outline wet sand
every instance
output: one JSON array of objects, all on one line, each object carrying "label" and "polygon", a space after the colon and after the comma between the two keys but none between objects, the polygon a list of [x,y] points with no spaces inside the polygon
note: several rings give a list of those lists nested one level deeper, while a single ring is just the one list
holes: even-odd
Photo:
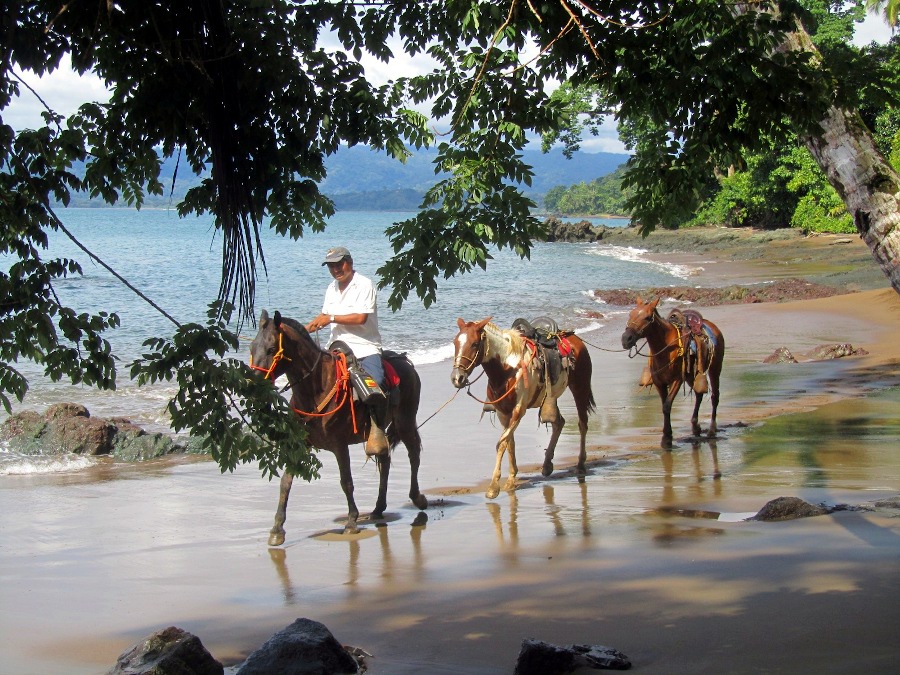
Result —
[{"label": "wet sand", "polygon": [[[523,639],[535,638],[558,644],[602,644],[629,655],[636,673],[895,673],[900,647],[896,634],[900,611],[900,509],[885,502],[900,495],[900,297],[884,286],[827,299],[781,304],[700,308],[724,331],[727,347],[717,440],[686,439],[692,399],[679,397],[672,412],[677,445],[670,453],[660,449],[661,417],[658,396],[637,389],[643,359],[629,360],[616,343],[621,328],[585,335],[594,361],[593,387],[599,407],[589,426],[589,475],[581,480],[570,471],[578,448],[576,427],[568,424],[557,450],[556,473],[547,480],[539,476],[547,434],[531,412],[517,434],[520,488],[490,501],[482,495],[500,431],[463,392],[453,396],[447,363],[421,368],[425,388],[420,420],[439,410],[421,429],[425,448],[419,480],[432,505],[421,515],[407,500],[408,467],[402,448],[395,454],[387,519],[351,537],[339,533],[345,510],[332,457],[325,456],[322,480],[294,486],[284,548],[265,546],[278,490],[251,466],[223,476],[211,461],[173,460],[134,466],[107,464],[76,475],[13,478],[0,484],[0,671],[13,674],[104,673],[137,639],[172,624],[194,633],[231,670],[275,632],[302,616],[322,621],[342,643],[369,651],[368,673],[510,674]],[[778,523],[742,520],[779,496],[798,496],[812,503],[869,505],[871,509]],[[790,365],[762,365],[761,360],[779,346],[797,353],[831,342],[849,342],[869,355]],[[376,475],[359,450],[356,498],[363,511],[374,505]],[[712,264],[698,283],[766,274],[753,261],[722,274]],[[570,421],[576,416],[567,397],[562,412]],[[709,403],[703,402],[700,423],[708,424]]]}]

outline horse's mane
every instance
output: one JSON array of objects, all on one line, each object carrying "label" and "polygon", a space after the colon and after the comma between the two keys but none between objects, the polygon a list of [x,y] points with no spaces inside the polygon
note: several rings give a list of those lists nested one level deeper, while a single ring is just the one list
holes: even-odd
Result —
[{"label": "horse's mane", "polygon": [[501,329],[495,324],[489,321],[484,327],[486,335],[496,340],[504,341],[505,337],[509,339],[508,348],[503,351],[512,352],[518,355],[523,355],[525,351],[525,342],[521,334],[518,330],[510,329]]},{"label": "horse's mane", "polygon": [[296,332],[297,332],[299,336],[308,340],[319,348],[303,324],[296,320],[291,318],[282,316],[281,319],[281,323],[286,325]]}]

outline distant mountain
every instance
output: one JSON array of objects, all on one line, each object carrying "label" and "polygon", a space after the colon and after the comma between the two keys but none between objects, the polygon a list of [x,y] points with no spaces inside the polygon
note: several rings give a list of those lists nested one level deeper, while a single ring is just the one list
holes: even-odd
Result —
[{"label": "distant mountain", "polygon": [[[328,175],[321,185],[322,191],[332,197],[344,193],[367,192],[408,189],[423,193],[442,176],[435,176],[434,163],[437,153],[436,149],[419,150],[404,164],[367,147],[356,146],[351,148],[344,148],[325,161]],[[630,155],[609,153],[576,153],[571,160],[566,159],[560,150],[545,154],[538,150],[526,150],[523,154],[524,161],[533,168],[534,174],[532,187],[522,187],[525,194],[541,196],[553,187],[561,185],[567,186],[581,182],[587,182],[610,173],[627,160]]]},{"label": "distant mountain", "polygon": [[[326,159],[327,177],[320,185],[322,192],[334,200],[340,210],[414,210],[418,208],[423,194],[442,176],[435,176],[434,164],[438,152],[433,149],[417,151],[405,164],[364,146],[341,149],[338,153]],[[523,192],[539,203],[543,195],[551,188],[587,182],[611,173],[628,159],[629,155],[614,153],[576,153],[570,161],[559,150],[545,154],[537,150],[526,150],[523,154],[525,162],[533,168],[534,175],[532,187],[522,186]],[[146,206],[170,206],[178,202],[189,188],[199,183],[200,179],[192,174],[184,162],[178,169],[172,194],[172,177],[175,173],[176,161],[168,158],[163,164],[162,176],[165,192],[163,197],[148,197]],[[72,205],[85,206],[103,206],[103,201],[79,199]]]}]

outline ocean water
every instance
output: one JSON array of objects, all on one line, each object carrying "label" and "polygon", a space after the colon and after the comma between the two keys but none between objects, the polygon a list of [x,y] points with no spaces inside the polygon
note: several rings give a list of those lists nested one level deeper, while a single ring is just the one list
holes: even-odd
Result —
[{"label": "ocean water", "polygon": [[[509,250],[495,251],[487,269],[440,281],[437,302],[425,309],[417,298],[409,298],[398,313],[387,309],[388,288],[379,293],[379,319],[385,347],[408,353],[417,366],[452,360],[457,316],[471,321],[491,316],[496,324],[507,327],[518,317],[548,316],[581,334],[604,330],[624,310],[606,306],[594,291],[601,289],[681,284],[694,270],[651,262],[639,250],[596,244],[537,243],[530,259],[522,260]],[[215,299],[219,287],[222,240],[209,217],[180,219],[174,210],[66,209],[58,213],[67,227],[80,242],[178,321],[205,323],[208,304]],[[43,256],[72,258],[79,261],[85,274],[60,281],[54,287],[62,302],[82,312],[105,310],[118,313],[122,325],[107,336],[120,361],[116,392],[105,392],[44,378],[41,369],[28,361],[15,364],[30,380],[30,389],[24,401],[13,409],[43,411],[49,404],[65,401],[83,402],[94,416],[126,416],[151,431],[171,431],[164,407],[175,389],[167,384],[139,387],[128,378],[128,364],[141,353],[142,343],[149,338],[172,335],[175,326],[60,233],[54,233]],[[408,212],[342,212],[332,218],[325,233],[311,233],[295,242],[268,231],[262,233],[267,272],[260,269],[256,307],[304,321],[317,314],[330,276],[321,264],[325,250],[334,245],[345,245],[352,251],[356,270],[371,277],[392,252],[384,231],[391,223],[410,217]],[[19,457],[0,444],[0,475],[80,470],[86,458]],[[247,345],[256,331],[248,325],[241,330],[242,348],[236,357],[247,358]],[[627,220],[595,219],[610,226],[625,226]]]}]

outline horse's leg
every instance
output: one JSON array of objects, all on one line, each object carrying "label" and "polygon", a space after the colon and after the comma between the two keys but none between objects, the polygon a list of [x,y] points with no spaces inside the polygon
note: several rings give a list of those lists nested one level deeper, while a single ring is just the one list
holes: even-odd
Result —
[{"label": "horse's leg", "polygon": [[341,485],[347,500],[348,510],[348,516],[344,531],[347,534],[353,534],[358,532],[357,523],[359,512],[354,499],[354,486],[351,472],[349,450],[345,445],[341,450],[335,452],[338,464]]},{"label": "horse's leg", "polygon": [[720,391],[719,386],[722,360],[720,356],[714,363],[709,372],[710,388],[711,418],[708,433],[709,438],[717,436],[717,409],[719,401],[719,395]]},{"label": "horse's leg", "polygon": [[381,518],[387,506],[387,492],[388,482],[391,465],[391,455],[387,454],[374,457],[379,475],[379,488],[378,495],[375,507],[371,514],[375,518]]},{"label": "horse's leg", "polygon": [[406,416],[397,415],[394,422],[397,426],[399,437],[406,447],[410,465],[410,482],[409,497],[415,506],[421,510],[428,508],[428,500],[420,491],[418,476],[422,446],[421,438],[416,427],[415,418],[407,419]]},{"label": "horse's leg", "polygon": [[580,437],[579,456],[577,468],[577,474],[582,475],[586,474],[586,436],[588,428],[588,416],[594,410],[596,405],[591,388],[592,364],[590,353],[582,342],[577,351],[575,367],[568,377],[568,387],[573,396],[576,407]]},{"label": "horse's leg", "polygon": [[565,424],[565,420],[560,411],[558,405],[558,401],[554,401],[556,411],[551,424],[552,431],[550,441],[545,451],[545,459],[542,468],[542,475],[546,477],[552,474],[554,467],[553,460],[558,439]]},{"label": "horse's leg", "polygon": [[699,409],[703,399],[703,393],[695,393],[695,402],[691,419],[692,434],[696,437],[700,436],[702,432],[699,423]]},{"label": "horse's leg", "polygon": [[680,385],[680,381],[676,381],[668,385],[662,386],[658,386],[660,396],[662,400],[663,424],[663,432],[661,446],[667,449],[671,449],[673,442],[673,434],[671,422],[671,411],[674,400]]},{"label": "horse's leg", "polygon": [[518,423],[515,407],[512,415],[507,415],[500,410],[496,411],[499,420],[504,429],[496,446],[496,460],[491,482],[486,493],[487,498],[492,499],[497,497],[500,490],[499,483],[501,475],[502,460],[506,452],[510,449],[510,469],[513,474],[507,482],[507,490],[511,480],[514,488],[517,469],[514,454],[514,440],[513,433]]},{"label": "horse's leg", "polygon": [[279,546],[284,543],[285,537],[284,523],[286,519],[286,510],[293,479],[294,478],[292,474],[285,472],[280,479],[279,494],[279,498],[275,516],[274,524],[271,530],[268,542],[269,546]]},{"label": "horse's leg", "polygon": [[509,472],[508,478],[504,486],[504,490],[510,491],[516,490],[518,469],[516,454],[516,445],[514,436],[514,432],[518,426],[527,410],[523,402],[515,406],[510,420],[510,424],[504,434],[508,434],[506,450],[508,454]]}]

